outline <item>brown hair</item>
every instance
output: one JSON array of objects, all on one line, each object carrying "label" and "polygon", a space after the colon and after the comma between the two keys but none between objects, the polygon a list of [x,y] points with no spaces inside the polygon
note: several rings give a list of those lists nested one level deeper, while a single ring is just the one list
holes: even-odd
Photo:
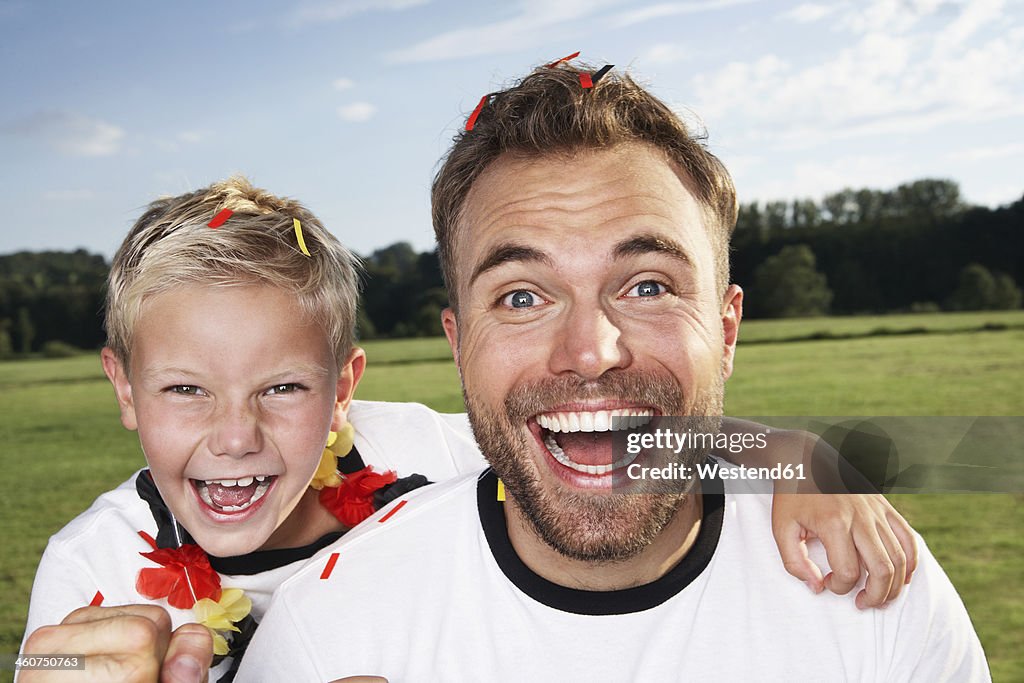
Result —
[{"label": "brown hair", "polygon": [[489,95],[471,131],[460,131],[432,185],[432,213],[439,258],[452,307],[457,309],[457,290],[455,272],[455,242],[467,195],[478,176],[492,162],[505,153],[534,157],[610,148],[622,143],[643,142],[665,153],[668,160],[689,179],[692,191],[704,206],[709,219],[709,236],[715,256],[716,280],[720,295],[725,292],[729,280],[728,244],[737,219],[736,193],[731,177],[719,159],[707,150],[702,136],[694,135],[672,110],[625,74],[609,71],[591,88],[582,88],[580,73],[592,74],[596,69],[586,64],[564,64],[555,68],[539,67],[514,86]]},{"label": "brown hair", "polygon": [[[324,328],[340,368],[355,342],[354,330],[359,291],[360,262],[304,207],[295,200],[279,197],[251,185],[245,178],[236,176],[191,193],[155,200],[133,226],[114,257],[108,280],[105,321],[109,347],[127,366],[132,346],[132,332],[146,298],[186,285],[235,286],[253,284],[275,286],[295,294],[305,315]],[[309,257],[300,250],[292,219],[299,219]],[[233,212],[223,224],[213,229],[207,225],[225,208]]]}]

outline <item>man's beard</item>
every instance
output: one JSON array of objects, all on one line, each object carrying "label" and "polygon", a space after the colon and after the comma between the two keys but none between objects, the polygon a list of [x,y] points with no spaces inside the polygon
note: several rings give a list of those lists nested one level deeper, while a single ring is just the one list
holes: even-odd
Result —
[{"label": "man's beard", "polygon": [[[528,419],[553,407],[587,399],[612,398],[655,408],[663,416],[692,416],[699,431],[717,431],[722,412],[723,380],[718,374],[712,386],[686,399],[676,379],[667,373],[612,371],[594,382],[572,377],[558,377],[514,387],[504,401],[504,412],[492,410],[474,400],[464,385],[463,392],[474,435],[480,448],[518,507],[542,540],[565,557],[588,562],[616,562],[634,557],[649,546],[674,517],[688,494],[677,486],[664,493],[640,493],[606,489],[591,493],[571,490],[564,482],[554,490],[544,488],[535,468],[547,467],[531,456],[539,448],[525,427]],[[708,449],[693,449],[685,455],[682,463],[692,468],[693,462],[706,456]]]}]

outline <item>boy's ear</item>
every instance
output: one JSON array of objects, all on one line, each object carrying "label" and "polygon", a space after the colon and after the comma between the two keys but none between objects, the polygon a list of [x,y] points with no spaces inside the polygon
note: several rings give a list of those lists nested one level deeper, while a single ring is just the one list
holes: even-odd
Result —
[{"label": "boy's ear", "polygon": [[364,373],[366,362],[365,352],[362,348],[354,347],[345,363],[341,369],[336,387],[337,395],[334,416],[331,427],[332,431],[338,431],[346,424],[348,411],[352,402],[356,388]]},{"label": "boy's ear", "polygon": [[722,304],[721,317],[723,328],[723,339],[722,374],[723,380],[728,379],[733,371],[736,347],[743,310],[742,304],[743,298],[743,291],[737,284],[731,284],[725,293]]},{"label": "boy's ear", "polygon": [[122,425],[129,430],[136,430],[138,426],[133,401],[132,388],[127,375],[127,369],[110,347],[104,347],[101,352],[101,359],[104,371],[113,386],[120,411]]}]

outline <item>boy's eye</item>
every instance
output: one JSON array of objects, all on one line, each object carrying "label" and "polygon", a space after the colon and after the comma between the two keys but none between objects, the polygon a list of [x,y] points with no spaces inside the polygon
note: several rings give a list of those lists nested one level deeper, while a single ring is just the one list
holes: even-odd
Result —
[{"label": "boy's eye", "polygon": [[627,297],[656,297],[668,291],[667,287],[663,284],[659,282],[650,280],[640,282],[629,290],[626,294]]},{"label": "boy's eye", "polygon": [[501,303],[507,307],[520,309],[533,307],[539,304],[543,301],[539,296],[528,290],[517,290],[508,294],[503,297]]},{"label": "boy's eye", "polygon": [[169,388],[170,391],[177,394],[195,396],[203,395],[203,391],[200,387],[193,385],[176,385]]},{"label": "boy's eye", "polygon": [[296,391],[300,388],[298,384],[294,383],[284,383],[269,388],[266,392],[267,395],[271,395],[292,393]]}]

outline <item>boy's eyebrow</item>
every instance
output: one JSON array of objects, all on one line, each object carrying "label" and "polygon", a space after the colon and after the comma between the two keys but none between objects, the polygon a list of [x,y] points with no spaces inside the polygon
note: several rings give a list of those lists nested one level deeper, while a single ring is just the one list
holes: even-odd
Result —
[{"label": "boy's eyebrow", "polygon": [[[298,376],[309,376],[322,377],[330,374],[329,368],[317,363],[300,363],[278,370],[259,381],[269,383]],[[141,373],[144,379],[155,380],[166,378],[173,378],[178,379],[199,374],[195,369],[188,369],[176,366],[159,366],[147,369]]]},{"label": "boy's eyebrow", "polygon": [[548,254],[535,248],[510,242],[506,242],[498,245],[490,250],[474,270],[469,282],[471,286],[475,280],[486,272],[503,264],[513,262],[527,262],[542,263],[549,267],[553,267],[553,262]]}]

